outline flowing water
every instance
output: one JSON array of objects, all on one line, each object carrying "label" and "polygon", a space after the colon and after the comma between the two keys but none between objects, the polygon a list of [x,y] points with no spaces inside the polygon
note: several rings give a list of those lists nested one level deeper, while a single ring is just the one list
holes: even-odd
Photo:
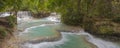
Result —
[{"label": "flowing water", "polygon": [[5,17],[10,16],[10,12],[0,12],[0,17]]},{"label": "flowing water", "polygon": [[[18,25],[18,29],[21,31],[18,36],[22,41],[26,41],[21,44],[21,48],[120,48],[119,44],[118,44],[111,42],[107,41],[97,38],[94,37],[88,33],[84,32],[81,28],[81,30],[77,30],[77,31],[73,28],[75,27],[68,26],[60,23],[60,20],[58,19],[59,17],[59,15],[54,15],[56,16],[50,16],[46,18],[40,19],[33,19],[28,16],[29,17],[24,17],[25,20],[22,19],[24,18],[17,17],[19,18],[18,22],[21,22]],[[61,39],[55,41],[51,41],[45,40],[42,42],[37,40],[46,39],[46,38],[49,39],[52,37],[56,37],[61,38]],[[60,36],[62,37],[57,37],[59,36]],[[57,31],[60,30],[62,31]],[[32,43],[35,42],[37,43]],[[52,38],[54,39],[56,38]],[[74,32],[76,33],[73,33]]]}]

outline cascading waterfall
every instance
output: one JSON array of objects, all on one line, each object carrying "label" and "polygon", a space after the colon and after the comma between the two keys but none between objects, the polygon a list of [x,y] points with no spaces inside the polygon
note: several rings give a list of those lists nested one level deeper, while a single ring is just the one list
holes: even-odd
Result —
[{"label": "cascading waterfall", "polygon": [[[81,30],[82,31],[80,31],[77,33],[63,32],[61,32],[62,36],[61,40],[50,42],[43,42],[34,44],[32,43],[28,43],[30,42],[24,43],[22,46],[21,44],[22,48],[91,48],[93,47],[89,47],[88,44],[87,45],[83,38],[80,37],[83,36],[86,38],[84,39],[91,43],[95,45],[96,46],[98,47],[96,48],[120,48],[120,46],[118,44],[111,42],[107,41],[94,37],[88,33],[85,32]],[[57,19],[60,18],[56,15],[57,16],[50,16],[46,18],[43,19],[50,21],[48,22],[54,22],[55,24],[60,22],[61,21]],[[31,32],[28,32],[28,31],[38,27],[40,28],[48,26],[49,25],[45,25],[43,22],[43,24],[31,27],[26,29],[24,32],[20,33],[20,34],[24,35],[25,32],[26,34]],[[26,18],[31,19],[28,17],[29,16],[25,17],[23,18]],[[37,20],[36,20],[36,22],[41,22]],[[23,14],[21,13],[19,16],[20,16]],[[40,34],[42,34],[41,32]]]},{"label": "cascading waterfall", "polygon": [[28,21],[32,19],[32,17],[30,16],[32,16],[30,12],[28,11],[19,11],[17,14],[17,22],[19,23],[23,21]]},{"label": "cascading waterfall", "polygon": [[87,33],[83,31],[78,34],[79,35],[86,35],[86,39],[90,42],[97,46],[99,48],[120,48],[120,46],[117,45],[117,44],[107,41],[97,38],[94,37],[88,33]]},{"label": "cascading waterfall", "polygon": [[0,13],[0,17],[5,17],[10,16],[10,12],[3,12],[5,13]]}]

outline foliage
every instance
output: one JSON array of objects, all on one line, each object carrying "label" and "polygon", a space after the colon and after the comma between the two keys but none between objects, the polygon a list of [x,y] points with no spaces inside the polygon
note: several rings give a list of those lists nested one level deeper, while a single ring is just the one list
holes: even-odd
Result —
[{"label": "foliage", "polygon": [[14,16],[11,16],[7,17],[8,22],[10,27],[13,28],[16,26],[16,17]]},{"label": "foliage", "polygon": [[0,38],[2,38],[6,36],[7,34],[6,28],[1,26],[0,27]]},{"label": "foliage", "polygon": [[0,0],[1,4],[0,8],[3,10],[8,11],[14,11],[19,10],[19,9],[21,5],[21,1],[23,0]]},{"label": "foliage", "polygon": [[[73,25],[77,26],[82,24],[86,24],[85,25],[81,25],[86,28],[86,26],[92,27],[90,25],[92,24],[93,25],[96,21],[93,20],[97,18],[99,19],[99,21],[103,19],[103,20],[108,19],[114,18],[116,19],[111,19],[115,22],[119,22],[119,18],[116,17],[120,17],[120,1],[118,0],[0,0],[0,9],[1,9],[0,11],[11,11],[16,12],[20,10],[25,10],[30,11],[34,14],[39,15],[41,15],[41,13],[48,12],[56,12],[61,14],[61,21],[65,24],[69,25]],[[10,23],[10,24],[13,28],[14,24],[14,22],[12,17],[11,15],[9,19],[8,19]],[[90,21],[90,22],[88,21],[89,19]],[[104,28],[105,27],[100,27],[103,28]],[[103,29],[101,30],[105,31]],[[106,30],[108,30],[107,28]]]},{"label": "foliage", "polygon": [[[69,0],[53,0],[48,2],[52,5],[48,6],[51,10],[52,10],[57,12],[61,14],[62,15],[61,18],[62,22],[69,25],[79,25],[82,20],[81,21],[83,14],[80,13],[80,0],[74,0],[76,1],[71,0],[67,1]],[[52,9],[51,8],[52,6]],[[79,11],[78,12],[78,10],[79,10]]]},{"label": "foliage", "polygon": [[34,13],[38,13],[44,10],[45,11],[47,11],[47,6],[46,8],[47,4],[47,0],[24,0],[26,1],[22,1],[21,5],[21,9],[19,10],[28,10]]},{"label": "foliage", "polygon": [[112,1],[113,9],[114,16],[120,17],[120,1],[118,0],[114,0]]},{"label": "foliage", "polygon": [[65,1],[67,0],[49,0],[49,5],[48,6],[50,9],[60,13],[61,15],[62,13],[61,19],[63,23],[71,25],[80,25],[81,23],[85,23],[87,19],[86,18],[94,17],[98,16],[99,17],[111,18],[113,14],[112,13],[112,0],[107,1],[109,0],[73,0],[75,1],[71,0],[67,1],[69,0]]},{"label": "foliage", "polygon": [[99,33],[102,34],[111,34],[115,31],[111,28],[113,27],[107,26],[101,26],[97,29],[99,29]]}]

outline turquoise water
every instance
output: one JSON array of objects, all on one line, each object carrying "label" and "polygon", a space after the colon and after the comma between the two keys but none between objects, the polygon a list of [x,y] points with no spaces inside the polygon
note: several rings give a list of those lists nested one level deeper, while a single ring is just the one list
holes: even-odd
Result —
[{"label": "turquoise water", "polygon": [[[59,35],[60,32],[56,31],[59,30],[71,30],[71,28],[65,25],[57,23],[57,24],[54,22],[49,20],[41,19],[42,20],[33,21],[24,23],[20,25],[19,24],[19,28],[24,29],[21,27],[23,27],[27,30],[23,31],[27,33],[22,33],[21,37],[24,41],[24,39],[27,40],[25,39],[30,40],[43,37],[52,37],[58,35]],[[41,47],[43,46],[39,47],[41,45],[36,46],[36,44],[34,47],[34,44],[32,48],[37,48],[35,47],[40,48],[91,48],[94,46],[92,45],[91,45],[87,42],[86,42],[82,36],[73,34],[64,34],[63,32],[62,36],[63,34],[62,38],[64,38],[61,42],[57,41],[59,42],[56,42],[56,44],[52,43],[55,44],[50,46],[45,47]],[[63,40],[66,39],[67,39],[67,41]],[[61,43],[66,42],[63,44]],[[28,47],[29,48],[29,45],[27,45]],[[48,42],[47,44],[49,44]],[[31,44],[30,46],[32,46]]]},{"label": "turquoise water", "polygon": [[55,46],[55,48],[92,48],[94,46],[91,46],[84,40],[82,36],[76,35],[72,35],[68,34],[66,38],[69,40],[63,44],[59,45],[60,46]]},{"label": "turquoise water", "polygon": [[40,19],[40,20],[31,21],[30,23],[30,21],[26,22],[24,22],[18,25],[18,29],[21,30],[23,30],[30,27],[42,25],[40,24],[54,24],[54,22],[51,22],[47,20]]},{"label": "turquoise water", "polygon": [[56,34],[56,31],[51,27],[53,26],[48,26],[44,27],[37,27],[28,31],[30,31],[30,33],[28,33],[29,35],[36,36],[36,37],[39,36],[50,36]]},{"label": "turquoise water", "polygon": [[23,32],[29,32],[22,35],[24,37],[22,38],[31,39],[39,38],[43,37],[41,38],[46,37],[50,37],[55,36],[61,34],[55,30],[53,26],[49,25],[47,26],[41,25],[43,26],[36,26],[32,28],[30,28]]},{"label": "turquoise water", "polygon": [[62,33],[62,37],[63,37],[60,41],[50,42],[46,42],[34,44],[29,43],[24,45],[28,47],[26,48],[95,48],[93,47],[95,46],[91,45],[82,38],[85,38],[79,35],[77,35],[70,33],[71,34],[66,33]]},{"label": "turquoise water", "polygon": [[[60,23],[57,23],[53,21],[45,19],[40,19],[42,20],[36,20],[20,24],[18,27],[19,29],[26,30],[21,33],[19,34],[21,34],[20,37],[22,40],[32,40],[37,38],[39,40],[40,38],[49,37],[47,38],[59,35],[59,33],[63,34],[62,35],[62,39],[57,41],[51,42],[45,42],[39,43],[39,42],[35,44],[30,43],[28,42],[23,44],[22,47],[25,48],[96,48],[97,45],[97,48],[120,48],[118,45],[111,43],[113,42],[108,42],[103,40],[94,38],[93,36],[87,33],[82,32],[84,33],[77,31],[80,33],[68,33],[62,32],[62,33],[57,31],[58,30],[68,31],[72,31],[78,29],[78,28],[73,27],[64,25]],[[90,42],[92,43],[89,43]]]}]

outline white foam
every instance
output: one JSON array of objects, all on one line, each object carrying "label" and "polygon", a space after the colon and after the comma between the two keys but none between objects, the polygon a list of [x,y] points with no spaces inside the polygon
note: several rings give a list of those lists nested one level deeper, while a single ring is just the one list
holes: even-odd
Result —
[{"label": "white foam", "polygon": [[107,41],[97,38],[94,37],[88,33],[84,32],[80,32],[80,33],[76,35],[87,35],[86,38],[87,40],[95,45],[99,48],[120,48],[117,44]]},{"label": "white foam", "polygon": [[36,44],[27,43],[24,45],[22,45],[26,48],[47,48],[52,47],[50,48],[55,48],[55,46],[58,46],[64,44],[68,41],[67,37],[65,36],[68,36],[64,34],[66,33],[62,33],[62,37],[63,37],[61,40],[53,42],[44,42]]},{"label": "white foam", "polygon": [[24,22],[28,22],[32,20],[34,18],[27,16],[23,17],[17,17],[18,24],[19,23]]},{"label": "white foam", "polygon": [[58,15],[54,16],[50,16],[45,19],[56,22],[60,22],[59,17]]},{"label": "white foam", "polygon": [[1,13],[0,17],[5,17],[10,16],[10,12],[6,12],[2,14]]},{"label": "white foam", "polygon": [[32,20],[34,18],[31,17],[31,13],[28,11],[19,11],[17,14],[17,22],[19,23],[24,22],[28,22]]},{"label": "white foam", "polygon": [[[85,31],[81,31],[78,33],[62,33],[62,37],[63,37],[61,40],[53,42],[46,42],[35,44],[27,43],[24,45],[22,45],[26,48],[49,48],[50,47],[55,48],[55,46],[60,46],[61,44],[65,44],[65,42],[69,41],[67,37],[66,38],[67,35],[65,34],[70,34],[81,35],[85,35],[87,40],[95,45],[99,48],[120,48],[117,44],[107,41],[97,38],[94,37],[88,33],[84,32]],[[49,24],[41,24],[43,25],[35,26],[25,29],[25,31],[19,34],[29,33],[28,32],[28,30],[32,29],[30,28],[42,27],[46,26],[47,25],[51,25]],[[59,20],[58,19],[56,16],[50,16],[46,18],[44,18],[50,21],[59,22],[61,21]],[[21,20],[23,19],[19,19],[17,20]],[[36,20],[39,21],[41,20]],[[35,19],[34,21],[36,21]],[[53,23],[52,25],[54,25]],[[25,18],[26,18],[26,17],[25,16]],[[29,19],[29,18],[28,17],[28,19]]]},{"label": "white foam", "polygon": [[61,33],[63,38],[61,40],[53,42],[44,42],[36,44],[27,43],[23,46],[26,48],[26,47],[29,48],[56,48],[54,47],[59,46],[63,44],[64,44],[69,41],[67,37],[66,38],[67,34],[71,34],[72,36],[72,34],[77,35],[86,35],[86,39],[90,42],[97,46],[99,48],[120,48],[118,45],[111,42],[105,41],[101,39],[93,37],[93,36],[88,33],[81,31],[78,33],[69,33],[63,32]]},{"label": "white foam", "polygon": [[25,29],[24,31],[19,33],[19,35],[23,35],[24,34],[29,33],[29,30],[34,29],[32,28],[43,27],[47,25],[55,25],[53,24],[40,24],[42,25],[34,26],[30,27]]},{"label": "white foam", "polygon": [[[30,21],[34,22],[47,21],[51,21],[57,23],[61,22],[60,21],[59,19],[60,17],[61,16],[56,14],[53,16],[50,15],[49,17],[38,19],[33,19],[33,17],[29,15],[31,13],[27,12],[19,12],[17,18],[18,23],[25,22],[32,22]],[[51,12],[51,14],[52,14],[52,13]]]},{"label": "white foam", "polygon": [[42,24],[42,25],[30,27],[25,29],[24,31],[19,33],[19,36],[24,34],[28,33],[30,29],[38,27],[46,26],[46,24]]}]

